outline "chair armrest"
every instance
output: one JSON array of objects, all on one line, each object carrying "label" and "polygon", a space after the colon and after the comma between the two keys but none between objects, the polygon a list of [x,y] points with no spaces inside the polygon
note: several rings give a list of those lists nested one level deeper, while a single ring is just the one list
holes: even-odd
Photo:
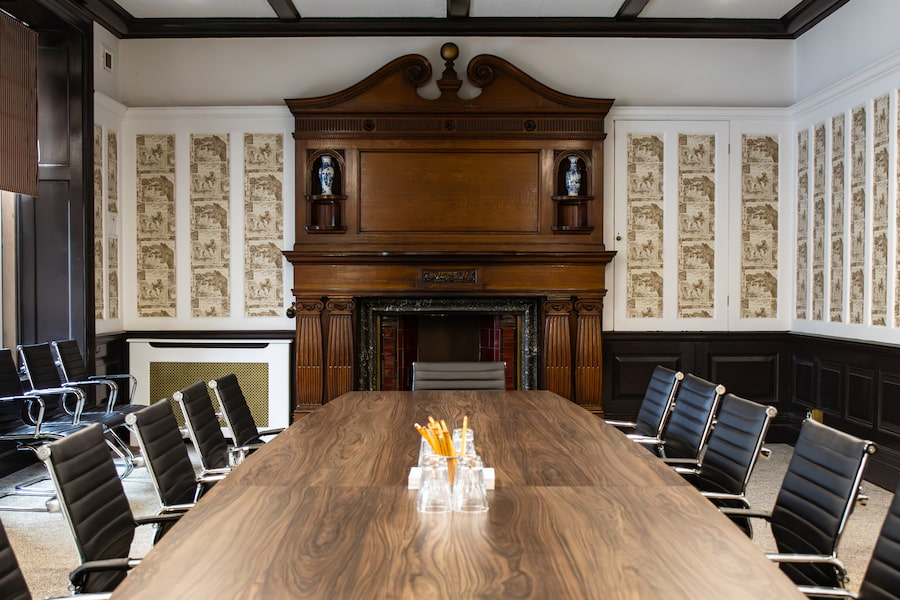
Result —
[{"label": "chair armrest", "polygon": [[73,388],[64,386],[55,388],[43,388],[30,390],[24,393],[28,396],[65,395],[74,395],[76,399],[74,410],[70,409],[63,400],[60,404],[67,413],[73,416],[73,423],[78,424],[83,411],[86,398],[85,392],[79,388]]},{"label": "chair armrest", "polygon": [[132,403],[137,387],[137,378],[131,374],[105,374],[103,375],[97,375],[89,376],[89,379],[96,379],[121,380],[128,379],[130,384],[128,391],[129,392],[127,400]]},{"label": "chair armrest", "polygon": [[223,480],[230,473],[230,469],[215,469],[217,470],[205,471],[196,478],[196,482],[199,484],[208,483],[214,483]]},{"label": "chair armrest", "polygon": [[[84,585],[86,576],[91,573],[110,571],[126,571],[132,569],[140,563],[140,559],[126,558],[116,558],[92,561],[89,561],[78,566],[70,573],[69,577],[70,581],[76,590]],[[78,598],[90,598],[91,595],[86,594],[84,595],[79,595]]]},{"label": "chair armrest", "polygon": [[690,458],[664,457],[662,460],[668,465],[674,467],[680,467],[695,468],[699,469],[699,461]]},{"label": "chair armrest", "polygon": [[152,524],[162,524],[174,522],[181,518],[182,514],[173,514],[171,515],[159,515],[151,516],[135,517],[134,522],[137,526]]},{"label": "chair armrest", "polygon": [[619,428],[634,428],[637,424],[634,422],[614,420],[604,420],[605,423],[613,426]]},{"label": "chair armrest", "polygon": [[216,468],[202,471],[198,477],[198,479],[202,479],[209,476],[216,476],[220,475],[224,477],[230,473],[232,469],[229,467],[223,467],[221,468]]},{"label": "chair armrest", "polygon": [[646,445],[660,445],[664,443],[660,438],[635,434],[627,434],[627,438],[635,442]]},{"label": "chair armrest", "polygon": [[782,563],[800,563],[823,564],[829,564],[838,567],[843,568],[843,563],[836,557],[832,555],[812,554],[771,553],[766,553],[766,557],[775,562]]},{"label": "chair armrest", "polygon": [[76,387],[92,385],[94,386],[105,385],[109,391],[107,401],[107,412],[111,412],[115,403],[118,391],[118,387],[115,382],[105,378],[92,377],[88,380],[76,381],[69,381],[64,383],[65,386],[70,387]]},{"label": "chair armrest", "polygon": [[742,509],[738,507],[731,507],[737,510],[750,510],[749,501],[743,495],[721,492],[701,491],[701,494],[705,497],[711,500],[731,500],[741,502],[746,507]]},{"label": "chair armrest", "polygon": [[730,516],[734,516],[750,518],[758,518],[766,520],[770,520],[772,516],[771,511],[767,511],[756,509],[752,509],[732,507],[720,507],[719,510],[724,514]]},{"label": "chair armrest", "polygon": [[836,588],[820,586],[808,586],[802,585],[797,587],[798,591],[812,598],[845,598],[858,599],[859,597],[857,593],[851,590],[840,588]]},{"label": "chair armrest", "polygon": [[258,431],[258,436],[270,436],[279,434],[283,432],[285,428],[274,428],[270,429],[262,429]]},{"label": "chair armrest", "polygon": [[677,473],[683,475],[697,475],[700,473],[700,469],[696,467],[687,467],[672,465],[672,469]]}]

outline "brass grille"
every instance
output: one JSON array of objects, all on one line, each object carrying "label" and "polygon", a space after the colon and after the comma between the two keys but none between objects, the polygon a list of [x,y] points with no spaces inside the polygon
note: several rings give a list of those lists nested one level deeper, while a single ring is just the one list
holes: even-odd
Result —
[{"label": "brass grille", "polygon": [[[155,402],[163,398],[171,399],[174,392],[181,390],[200,380],[207,382],[230,373],[235,374],[250,408],[254,421],[258,427],[267,427],[269,423],[268,408],[269,387],[268,389],[269,367],[268,363],[214,362],[150,362],[149,379],[150,401]],[[185,423],[179,407],[173,402],[174,411],[180,427]],[[207,387],[207,391],[218,413],[219,407],[212,390]]]}]

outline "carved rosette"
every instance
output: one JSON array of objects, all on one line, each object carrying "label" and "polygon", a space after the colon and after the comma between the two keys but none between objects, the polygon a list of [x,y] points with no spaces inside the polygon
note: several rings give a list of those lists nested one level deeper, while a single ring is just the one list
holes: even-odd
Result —
[{"label": "carved rosette", "polygon": [[565,398],[571,398],[571,342],[569,316],[573,308],[572,300],[567,299],[548,299],[543,306],[545,315],[544,328],[544,341],[545,381],[547,389]]},{"label": "carved rosette", "polygon": [[342,394],[353,390],[354,353],[352,316],[355,304],[351,298],[334,298],[327,301],[326,308],[330,315],[327,351],[327,390],[326,401],[336,398]]},{"label": "carved rosette", "polygon": [[301,405],[309,405],[320,404],[323,390],[322,365],[323,348],[322,337],[321,314],[325,304],[319,298],[297,298],[295,304],[296,311],[297,377],[297,402]]},{"label": "carved rosette", "polygon": [[575,302],[576,317],[576,339],[575,382],[577,402],[581,405],[599,406],[602,402],[602,337],[601,329],[602,299],[598,298],[593,299],[581,299]]}]

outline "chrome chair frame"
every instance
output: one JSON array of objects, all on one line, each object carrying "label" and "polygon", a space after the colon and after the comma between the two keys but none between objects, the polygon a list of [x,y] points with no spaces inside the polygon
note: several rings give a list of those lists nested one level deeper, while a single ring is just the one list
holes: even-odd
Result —
[{"label": "chrome chair frame", "polygon": [[630,439],[637,441],[643,440],[647,443],[661,443],[661,438],[671,412],[678,387],[684,376],[682,372],[669,369],[659,364],[654,370],[649,381],[637,416],[635,421],[605,420],[606,423],[624,430],[632,430],[626,434]]},{"label": "chrome chair frame", "polygon": [[126,412],[131,412],[141,409],[139,405],[126,404],[117,405],[119,386],[116,382],[117,379],[129,381],[129,399],[134,398],[137,386],[137,378],[130,374],[117,374],[89,375],[75,339],[58,341],[51,341],[50,346],[57,366],[65,386],[104,386],[108,389],[107,402],[107,413],[115,410]]},{"label": "chrome chair frame", "polygon": [[722,512],[733,519],[761,519],[769,522],[778,551],[765,554],[776,563],[799,585],[819,585],[841,587],[847,580],[846,568],[837,556],[837,548],[846,523],[853,509],[869,456],[877,450],[873,442],[860,439],[807,418],[803,423],[783,482],[772,509],[768,511],[740,508],[719,508]]}]

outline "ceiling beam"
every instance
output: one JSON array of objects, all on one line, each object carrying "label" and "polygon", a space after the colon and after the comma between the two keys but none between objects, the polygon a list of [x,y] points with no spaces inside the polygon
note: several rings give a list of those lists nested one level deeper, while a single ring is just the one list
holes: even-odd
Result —
[{"label": "ceiling beam", "polygon": [[781,18],[785,25],[785,29],[793,38],[797,38],[849,1],[850,0],[803,0]]},{"label": "ceiling beam", "polygon": [[785,30],[785,24],[779,19],[650,19],[619,20],[612,18],[510,18],[479,17],[435,19],[430,18],[305,18],[291,22],[274,19],[239,18],[235,19],[210,18],[198,19],[137,19],[124,38],[287,37],[394,36],[452,35],[457,36],[573,37],[731,38],[789,39],[794,37]]},{"label": "ceiling beam", "polygon": [[447,0],[447,16],[453,18],[465,18],[469,17],[470,9],[470,0]]},{"label": "ceiling beam", "polygon": [[631,20],[636,19],[646,6],[650,0],[624,0],[615,17],[618,20]]},{"label": "ceiling beam", "polygon": [[301,16],[298,10],[292,0],[268,0],[268,2],[276,14],[279,20],[288,22],[300,20]]}]

